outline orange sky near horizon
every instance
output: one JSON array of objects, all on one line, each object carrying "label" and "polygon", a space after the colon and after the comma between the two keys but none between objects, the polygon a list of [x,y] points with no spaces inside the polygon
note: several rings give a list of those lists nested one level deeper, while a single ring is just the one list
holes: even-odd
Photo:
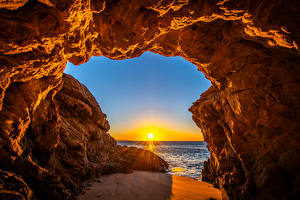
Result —
[{"label": "orange sky near horizon", "polygon": [[145,126],[141,126],[136,128],[136,129],[124,131],[124,129],[119,131],[114,129],[113,129],[112,133],[110,130],[109,132],[116,140],[120,140],[141,141],[145,141],[149,140],[148,138],[148,134],[151,133],[154,135],[152,141],[204,141],[200,128],[198,132],[195,132],[195,130],[186,130],[186,132],[178,131],[170,129],[172,128],[167,128],[162,126],[148,125]]},{"label": "orange sky near horizon", "polygon": [[116,140],[135,141],[148,141],[148,135],[149,133],[153,133],[154,137],[152,141],[204,141],[203,136],[202,134],[186,133],[177,132],[172,130],[168,130],[163,128],[157,128],[153,129],[145,128],[141,128],[141,129],[121,134],[112,134],[112,135]]},{"label": "orange sky near horizon", "polygon": [[[151,141],[204,141],[203,135],[200,129],[194,124],[192,127],[188,124],[183,123],[181,124],[173,119],[162,116],[155,116],[144,114],[146,115],[139,115],[138,118],[133,118],[119,123],[119,126],[111,126],[109,133],[117,140],[143,141],[148,141],[148,133],[153,133],[154,137]],[[134,123],[131,122],[134,121]]]}]

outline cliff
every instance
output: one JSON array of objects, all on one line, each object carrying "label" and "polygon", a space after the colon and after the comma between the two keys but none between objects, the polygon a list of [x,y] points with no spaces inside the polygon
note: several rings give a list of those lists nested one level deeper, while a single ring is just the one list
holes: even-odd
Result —
[{"label": "cliff", "polygon": [[[119,147],[114,139],[107,132],[109,129],[109,124],[95,99],[85,86],[69,75],[64,74],[61,81],[59,78],[58,84],[54,90],[57,92],[55,96],[51,93],[47,95],[43,95],[44,91],[43,87],[45,80],[37,80],[31,81],[21,84],[15,85],[11,92],[7,94],[9,98],[5,105],[13,104],[14,113],[22,111],[31,98],[31,104],[39,104],[28,118],[27,126],[23,134],[22,138],[11,139],[7,144],[2,146],[0,155],[1,161],[0,167],[6,171],[0,171],[0,197],[7,199],[30,199],[34,197],[38,199],[73,199],[75,195],[81,191],[83,181],[100,175],[121,172],[126,173],[131,172],[135,169],[143,170],[158,171],[163,172],[168,168],[168,164],[159,157],[148,151],[135,148],[123,147]],[[13,113],[7,111],[5,116],[13,115]],[[30,112],[31,108],[27,107],[26,111]],[[20,128],[24,128],[25,124],[21,124]],[[138,158],[140,162],[133,162]],[[30,93],[30,91],[36,91],[36,93]],[[18,157],[15,153],[19,153]]]},{"label": "cliff", "polygon": [[[24,181],[32,191],[48,191],[45,195],[61,197],[76,190],[78,181],[88,174],[95,174],[104,169],[115,170],[123,170],[121,159],[114,160],[115,141],[106,134],[108,126],[101,111],[94,107],[94,100],[84,91],[78,99],[72,95],[72,89],[66,90],[66,97],[60,93],[63,71],[67,61],[77,64],[87,62],[91,56],[105,56],[112,59],[120,59],[136,57],[148,50],[166,56],[181,56],[196,65],[213,84],[190,109],[193,114],[193,119],[202,131],[212,156],[205,165],[203,179],[212,181],[222,189],[224,198],[237,199],[294,199],[299,194],[300,182],[299,170],[300,166],[299,110],[299,75],[300,5],[298,0],[285,1],[281,0],[250,1],[230,0],[170,0],[160,1],[98,0],[81,1],[35,0],[13,0],[0,2],[0,129],[0,168],[8,173],[12,173],[25,189]],[[72,115],[85,119],[87,124],[94,120],[92,127],[87,127]],[[108,165],[99,163],[94,166],[100,158],[109,161]],[[108,145],[112,148],[104,148],[98,145],[98,141]],[[100,156],[94,153],[102,148]],[[75,161],[68,156],[80,157]],[[61,177],[59,173],[68,173]],[[78,109],[79,113],[72,113]]]}]

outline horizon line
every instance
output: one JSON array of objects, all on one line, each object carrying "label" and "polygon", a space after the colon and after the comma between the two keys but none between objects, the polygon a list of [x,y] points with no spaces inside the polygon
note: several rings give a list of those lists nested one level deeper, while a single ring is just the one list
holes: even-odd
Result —
[{"label": "horizon line", "polygon": [[142,142],[206,142],[203,140],[130,140],[120,139],[116,139],[116,141],[127,141]]}]

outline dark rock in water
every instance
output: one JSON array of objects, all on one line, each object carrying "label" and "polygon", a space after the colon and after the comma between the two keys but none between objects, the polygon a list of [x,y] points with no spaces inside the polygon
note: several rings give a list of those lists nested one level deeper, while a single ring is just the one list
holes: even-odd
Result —
[{"label": "dark rock in water", "polygon": [[120,156],[124,159],[129,167],[136,170],[145,170],[150,171],[165,172],[168,168],[168,163],[158,156],[150,151],[134,147],[120,146],[119,147]]},{"label": "dark rock in water", "polygon": [[300,140],[299,136],[300,124],[300,83],[299,76],[300,56],[299,52],[300,38],[300,7],[299,0],[254,0],[250,1],[232,0],[215,1],[211,0],[150,1],[106,0],[74,0],[70,1],[46,0],[12,0],[0,2],[0,169],[19,175],[40,199],[69,199],[81,189],[80,181],[103,172],[125,171],[129,170],[118,153],[118,148],[114,140],[107,134],[108,124],[104,116],[89,93],[69,77],[65,77],[67,87],[63,87],[62,76],[67,61],[77,64],[87,62],[91,56],[105,56],[112,59],[121,59],[137,57],[146,51],[150,51],[166,56],[181,56],[196,65],[212,83],[211,88],[203,94],[190,110],[196,123],[201,129],[208,146],[211,156],[204,169],[203,178],[210,180],[220,187],[226,199],[296,199],[299,195],[300,181]]}]

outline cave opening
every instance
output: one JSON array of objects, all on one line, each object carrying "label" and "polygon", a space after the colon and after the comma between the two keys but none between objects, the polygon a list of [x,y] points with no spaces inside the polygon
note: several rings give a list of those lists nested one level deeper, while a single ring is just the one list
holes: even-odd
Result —
[{"label": "cave opening", "polygon": [[[204,74],[198,70],[196,66],[181,57],[166,57],[150,52],[146,52],[139,57],[122,60],[112,60],[105,57],[93,57],[86,63],[76,66],[69,62],[66,67],[65,73],[71,75],[86,86],[94,96],[99,104],[103,112],[106,113],[110,126],[109,134],[113,136],[120,145],[134,146],[152,151],[164,158],[170,165],[169,173],[173,174],[189,176],[196,179],[200,179],[204,161],[208,159],[210,155],[205,143],[200,129],[196,125],[192,119],[192,115],[188,110],[201,94],[209,88],[211,84],[209,80],[205,78]],[[151,139],[151,145],[143,142]]]},{"label": "cave opening", "polygon": [[[87,62],[90,57],[102,55],[112,59],[122,59],[140,56],[145,50],[168,56],[181,56],[193,63],[202,71],[213,85],[196,101],[190,109],[194,121],[203,132],[211,155],[202,172],[202,180],[211,182],[222,190],[223,199],[298,199],[300,184],[299,134],[300,126],[299,70],[300,62],[299,46],[300,38],[300,5],[298,0],[284,1],[247,1],[225,0],[216,1],[184,0],[150,1],[106,0],[80,1],[12,0],[0,2],[1,27],[0,34],[1,55],[0,114],[0,199],[48,199],[74,199],[82,190],[82,182],[105,173],[127,172],[141,166],[135,165],[135,161],[143,160],[136,157],[138,151],[125,155],[107,132],[109,127],[106,115],[102,112],[92,94],[74,78],[63,73],[67,61],[77,64]],[[99,102],[114,128],[112,116],[105,107],[106,94]],[[160,171],[162,167],[157,165],[156,170]],[[121,102],[125,99],[113,98]],[[124,109],[119,102],[119,110]],[[168,105],[175,101],[171,98]],[[194,94],[199,95],[202,91],[198,91]],[[155,131],[151,132],[155,138]]]}]

